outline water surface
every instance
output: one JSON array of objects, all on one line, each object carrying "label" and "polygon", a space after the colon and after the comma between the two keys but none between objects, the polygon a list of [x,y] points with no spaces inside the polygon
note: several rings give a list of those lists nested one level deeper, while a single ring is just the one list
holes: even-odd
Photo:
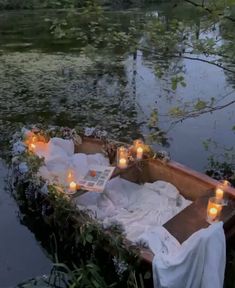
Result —
[{"label": "water surface", "polygon": [[40,246],[36,241],[34,235],[24,226],[20,224],[18,216],[18,209],[10,194],[9,190],[5,181],[7,177],[8,170],[6,164],[2,161],[0,161],[0,229],[1,233],[0,240],[0,287],[2,288],[15,286],[20,282],[26,279],[49,273],[51,268],[51,263]]}]

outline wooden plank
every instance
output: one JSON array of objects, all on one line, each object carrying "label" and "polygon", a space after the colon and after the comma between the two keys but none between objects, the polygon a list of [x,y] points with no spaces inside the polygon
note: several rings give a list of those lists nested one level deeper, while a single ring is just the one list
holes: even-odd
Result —
[{"label": "wooden plank", "polygon": [[[208,195],[199,198],[166,223],[163,226],[181,243],[188,239],[192,234],[201,229],[209,226],[208,222],[206,221],[207,211],[208,198],[214,195],[214,191],[209,191]],[[231,227],[235,220],[235,202],[232,198],[228,200],[228,205],[223,207],[220,218],[220,220],[224,222],[225,233],[229,233]],[[227,224],[230,223],[230,225]]]}]

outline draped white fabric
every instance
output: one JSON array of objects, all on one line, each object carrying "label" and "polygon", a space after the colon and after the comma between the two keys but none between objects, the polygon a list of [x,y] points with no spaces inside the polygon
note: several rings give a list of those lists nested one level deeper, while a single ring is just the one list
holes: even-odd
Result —
[{"label": "draped white fabric", "polygon": [[[161,226],[161,232],[158,231],[148,239],[151,247],[155,254],[153,264],[154,288],[221,288],[223,287],[226,258],[226,246],[225,237],[223,229],[223,223],[219,222],[212,225],[205,229],[201,229],[195,233],[183,243],[180,245],[175,238],[171,235]],[[155,245],[156,239],[159,244]]]},{"label": "draped white fabric", "polygon": [[144,185],[139,185],[117,177],[109,181],[105,189],[104,193],[100,194],[89,192],[77,198],[76,203],[80,209],[89,209],[94,217],[97,217],[106,227],[113,223],[117,223],[122,225],[128,239],[134,242],[138,241],[138,238],[145,232],[152,229],[157,226],[161,226],[170,219],[177,214],[191,203],[190,201],[183,198],[175,187],[169,183],[162,181],[158,181],[154,183],[147,183]]}]

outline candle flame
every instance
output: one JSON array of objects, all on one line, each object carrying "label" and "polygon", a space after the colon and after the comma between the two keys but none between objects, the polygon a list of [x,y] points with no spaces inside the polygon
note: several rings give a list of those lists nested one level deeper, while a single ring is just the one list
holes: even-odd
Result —
[{"label": "candle flame", "polygon": [[36,147],[36,145],[32,143],[30,145],[31,149],[33,149],[33,151]]},{"label": "candle flame", "polygon": [[37,139],[37,137],[35,136],[32,137],[32,142],[35,143]]},{"label": "candle flame", "polygon": [[227,186],[231,186],[231,184],[228,180],[224,180],[222,183],[223,185],[229,187]]},{"label": "candle flame", "polygon": [[74,174],[72,170],[69,170],[67,174],[67,178],[68,182],[69,182],[73,181],[74,177]]},{"label": "candle flame", "polygon": [[76,182],[72,181],[71,183],[70,181],[70,188],[72,188],[76,187],[77,183],[76,185]]},{"label": "candle flame", "polygon": [[210,215],[216,215],[217,213],[217,209],[215,207],[211,207],[213,208],[210,208],[209,213],[210,211]]},{"label": "candle flame", "polygon": [[216,198],[218,199],[222,199],[223,197],[224,192],[221,188],[217,188],[216,191]]},{"label": "candle flame", "polygon": [[143,148],[142,147],[138,147],[137,150],[138,153],[142,153],[143,152]]}]

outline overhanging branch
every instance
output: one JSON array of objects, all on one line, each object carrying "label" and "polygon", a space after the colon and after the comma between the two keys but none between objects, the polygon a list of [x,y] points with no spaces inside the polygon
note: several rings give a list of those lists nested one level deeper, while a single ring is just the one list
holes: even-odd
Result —
[{"label": "overhanging branch", "polygon": [[[211,14],[215,13],[214,12],[213,10],[209,8],[202,4],[195,3],[194,1],[188,0],[183,0],[186,2],[196,7],[202,8],[202,9]],[[228,16],[227,16],[222,13],[218,13],[217,15],[224,18],[229,20],[233,22],[235,22],[235,18]]]}]

